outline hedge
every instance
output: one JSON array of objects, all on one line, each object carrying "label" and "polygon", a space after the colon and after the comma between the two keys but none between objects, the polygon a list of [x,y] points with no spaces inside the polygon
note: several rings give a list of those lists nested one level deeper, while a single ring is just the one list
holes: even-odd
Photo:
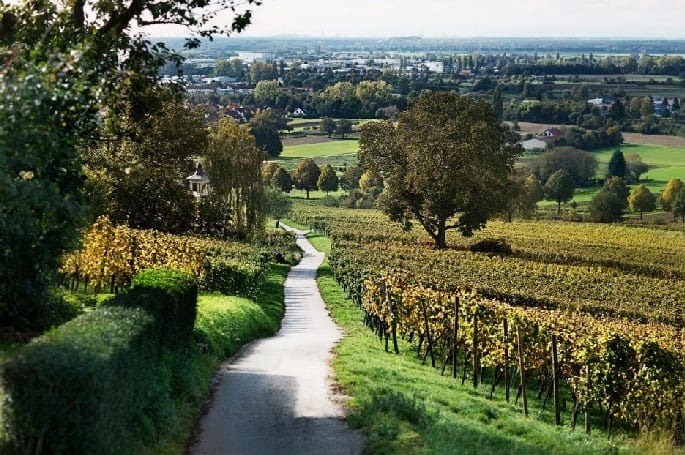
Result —
[{"label": "hedge", "polygon": [[180,359],[192,350],[193,328],[196,312],[197,286],[192,276],[184,272],[162,269],[144,271],[136,277],[130,290],[113,298],[104,305],[69,322],[36,339],[0,366],[0,374],[4,396],[2,406],[3,440],[0,449],[5,453],[129,453],[153,436],[166,417],[170,396],[184,387],[174,387],[172,379],[181,367],[169,369],[172,364],[182,365],[180,361],[170,362],[169,356]]},{"label": "hedge", "polygon": [[233,295],[251,298],[257,298],[267,277],[269,269],[268,264],[251,262],[222,257],[206,257],[204,265],[204,272],[201,284],[203,290],[211,292],[216,291],[226,295]]},{"label": "hedge", "polygon": [[[187,343],[192,337],[197,308],[197,296],[198,288],[194,277],[190,273],[164,268],[144,270],[133,278],[130,292],[134,294],[149,294],[151,298],[143,300],[143,305],[158,321],[161,325],[163,345],[174,349]],[[110,303],[115,305],[120,303],[116,300]]]},{"label": "hedge", "polygon": [[124,422],[136,426],[146,405],[146,389],[155,378],[155,369],[150,367],[159,364],[161,349],[161,329],[149,312],[134,305],[143,296],[129,296],[131,307],[104,307],[81,316],[40,337],[3,364],[1,371],[4,393],[3,411],[4,453],[118,453],[128,445]]}]

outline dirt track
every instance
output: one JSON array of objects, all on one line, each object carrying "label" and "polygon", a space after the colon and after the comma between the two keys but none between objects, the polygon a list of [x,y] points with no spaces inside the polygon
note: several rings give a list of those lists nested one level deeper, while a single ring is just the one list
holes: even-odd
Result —
[{"label": "dirt track", "polygon": [[342,420],[343,409],[332,400],[330,373],[331,350],[342,334],[330,318],[318,290],[315,279],[317,268],[323,260],[323,254],[317,252],[300,232],[298,243],[305,253],[301,262],[291,270],[285,284],[286,313],[279,333],[273,337],[255,342],[240,352],[238,356],[222,366],[216,378],[218,383],[210,411],[202,420],[198,441],[191,450],[191,454],[337,454],[344,455],[361,453],[364,439],[359,432],[348,429]]}]

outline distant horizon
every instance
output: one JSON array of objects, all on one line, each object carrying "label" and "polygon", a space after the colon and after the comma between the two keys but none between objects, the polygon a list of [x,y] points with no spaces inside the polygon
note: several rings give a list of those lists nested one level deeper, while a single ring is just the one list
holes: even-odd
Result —
[{"label": "distant horizon", "polygon": [[[681,37],[651,36],[585,36],[579,35],[575,36],[535,35],[493,35],[471,36],[439,36],[405,35],[372,36],[356,35],[342,35],[338,36],[328,35],[274,34],[276,35],[265,35],[253,36],[240,33],[227,36],[216,36],[212,39],[233,39],[237,38],[242,39],[266,40],[271,39],[305,39],[326,40],[347,39],[378,40],[405,39],[440,40],[519,39],[528,39],[535,40],[542,39],[565,40],[608,40],[623,41],[627,40],[646,41],[685,41],[685,36]],[[154,39],[186,39],[194,37],[190,34],[186,35],[154,35],[148,34],[149,38]]]},{"label": "distant horizon", "polygon": [[[264,0],[260,6],[243,4],[241,10],[248,8],[251,12],[251,23],[241,35],[247,37],[301,36],[315,38],[352,38],[356,37],[383,38],[401,36],[420,36],[426,39],[444,39],[482,37],[501,38],[516,37],[535,38],[648,39],[683,40],[685,35],[682,19],[685,15],[685,0],[575,0],[571,2],[564,0],[480,0],[476,2],[456,2],[452,0],[347,0],[343,2],[333,2],[329,0]],[[166,26],[147,28],[150,36],[187,36],[187,30]],[[230,24],[233,16],[229,10],[217,15],[215,24]]]}]

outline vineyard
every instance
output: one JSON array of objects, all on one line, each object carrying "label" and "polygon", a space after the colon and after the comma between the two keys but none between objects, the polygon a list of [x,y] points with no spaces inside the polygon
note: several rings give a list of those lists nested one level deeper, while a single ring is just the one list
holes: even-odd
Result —
[{"label": "vineyard", "polygon": [[260,249],[245,243],[207,239],[189,236],[178,236],[150,230],[145,231],[132,229],[125,226],[115,226],[105,217],[101,217],[82,234],[81,249],[67,255],[63,260],[61,272],[72,290],[115,293],[131,284],[132,277],[142,270],[159,267],[163,267],[187,271],[197,278],[204,291],[218,291],[228,295],[255,296],[268,273],[272,252],[277,249],[284,255],[294,242],[292,235],[282,232],[270,233],[262,240]]},{"label": "vineyard", "polygon": [[[351,298],[363,308],[367,325],[374,330],[387,350],[399,351],[397,338],[408,339],[423,361],[466,382],[467,376],[475,386],[488,380],[492,391],[503,386],[508,400],[510,387],[527,412],[526,395],[534,392],[555,407],[556,415],[566,409],[574,427],[581,412],[588,432],[592,416],[601,415],[602,424],[611,431],[615,419],[640,430],[661,429],[682,443],[685,406],[685,333],[683,329],[685,305],[685,233],[676,231],[597,225],[543,222],[492,223],[473,239],[449,238],[450,250],[432,250],[429,239],[418,229],[406,233],[375,211],[351,211],[302,205],[297,212],[296,221],[326,232],[334,240],[329,260],[333,273]],[[503,239],[511,246],[510,252],[498,254],[473,252],[484,239]],[[567,410],[565,396],[572,404]]]}]

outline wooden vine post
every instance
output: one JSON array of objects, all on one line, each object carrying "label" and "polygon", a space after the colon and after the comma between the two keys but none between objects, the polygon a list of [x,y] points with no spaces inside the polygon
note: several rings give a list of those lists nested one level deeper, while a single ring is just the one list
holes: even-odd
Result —
[{"label": "wooden vine post", "polygon": [[510,400],[510,390],[509,392],[510,384],[509,371],[508,367],[509,361],[509,355],[507,342],[508,336],[508,322],[506,317],[502,320],[503,328],[504,352],[504,371],[505,393],[506,401],[509,402]]},{"label": "wooden vine post", "polygon": [[480,367],[480,361],[478,349],[478,306],[476,306],[474,310],[473,321],[473,337],[472,341],[473,361],[473,387],[477,389]]},{"label": "wooden vine post", "polygon": [[452,375],[455,380],[457,376],[457,344],[459,324],[458,320],[459,312],[459,300],[458,296],[453,296],[454,322],[453,326],[452,347]]},{"label": "wooden vine post", "polygon": [[525,364],[523,356],[522,339],[521,340],[520,328],[517,323],[516,328],[516,335],[518,354],[518,359],[520,375],[520,384],[522,396],[523,404],[523,411],[525,416],[529,415],[528,414],[527,398],[526,389],[526,385]]},{"label": "wooden vine post", "polygon": [[561,425],[560,410],[559,400],[558,385],[558,367],[557,344],[556,336],[553,332],[551,341],[552,343],[552,368],[553,390],[553,395],[555,415],[555,425]]}]

